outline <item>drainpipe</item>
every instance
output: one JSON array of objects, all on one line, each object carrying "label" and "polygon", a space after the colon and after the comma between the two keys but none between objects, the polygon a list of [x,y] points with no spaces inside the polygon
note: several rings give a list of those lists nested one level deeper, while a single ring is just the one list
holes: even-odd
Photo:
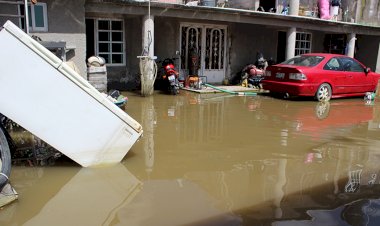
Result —
[{"label": "drainpipe", "polygon": [[350,57],[354,57],[355,51],[354,52],[355,48],[356,34],[354,33],[350,33],[347,38],[347,51],[346,55]]},{"label": "drainpipe", "polygon": [[28,0],[24,0],[24,10],[25,14],[24,12],[25,20],[25,31],[28,35],[29,33],[29,17],[28,4]]},{"label": "drainpipe", "polygon": [[296,28],[294,27],[292,27],[288,29],[287,33],[286,50],[286,60],[287,60],[295,56],[295,51],[296,33]]}]

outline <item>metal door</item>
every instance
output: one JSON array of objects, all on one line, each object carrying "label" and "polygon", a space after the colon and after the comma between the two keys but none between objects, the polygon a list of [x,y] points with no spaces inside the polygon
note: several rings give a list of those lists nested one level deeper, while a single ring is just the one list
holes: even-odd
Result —
[{"label": "metal door", "polygon": [[[205,76],[208,83],[221,83],[225,77],[226,65],[226,45],[227,31],[226,26],[202,24],[184,24],[181,24],[181,36],[180,40],[181,52],[180,62],[181,68],[181,73],[184,77],[188,76],[190,72],[195,72],[199,76]],[[198,66],[195,70],[191,66]]]}]

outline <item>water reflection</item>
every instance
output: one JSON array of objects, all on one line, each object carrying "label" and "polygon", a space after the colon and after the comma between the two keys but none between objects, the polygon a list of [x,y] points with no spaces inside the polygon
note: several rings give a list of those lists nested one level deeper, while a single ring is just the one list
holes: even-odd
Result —
[{"label": "water reflection", "polygon": [[[13,176],[13,184],[20,193],[20,199],[8,208],[6,213],[2,212],[0,221],[2,225],[110,225],[115,213],[122,207],[128,203],[141,189],[141,182],[136,179],[121,163],[112,167],[91,169],[87,168],[41,168],[19,167],[12,172]],[[27,181],[25,177],[30,178]]]},{"label": "water reflection", "polygon": [[[184,203],[194,200],[199,204],[210,203],[218,209],[220,219],[228,218],[241,225],[269,225],[277,220],[286,219],[308,219],[307,210],[333,208],[354,201],[359,197],[373,196],[362,186],[370,186],[376,190],[379,183],[377,167],[372,163],[379,160],[378,154],[380,150],[365,136],[371,124],[375,127],[374,113],[376,105],[366,105],[362,100],[354,99],[335,101],[328,103],[283,101],[261,96],[255,97],[239,97],[219,94],[201,95],[186,94],[170,101],[155,97],[153,107],[158,114],[154,130],[155,170],[144,183],[144,189],[162,183],[161,189],[153,189],[159,198],[144,204],[145,192],[139,193],[139,202],[130,203],[135,210],[148,206],[158,212],[148,214],[151,218],[134,219],[137,225],[149,225],[153,219],[160,219],[158,225],[174,225],[178,224],[203,225],[201,218],[208,219],[216,215],[198,215],[197,211],[208,212],[200,205],[196,208],[186,208],[186,214],[194,217],[193,222],[177,213],[181,205],[177,201]],[[175,212],[175,219],[162,219],[159,215],[165,216],[172,212]],[[177,189],[183,191],[181,198],[170,196]],[[198,191],[186,191],[183,186],[196,187]],[[124,219],[130,219],[128,211],[123,210]],[[163,208],[165,202],[170,203]]]},{"label": "water reflection", "polygon": [[[280,103],[282,108],[287,110],[284,112],[280,112],[278,116],[283,120],[288,121],[290,125],[288,127],[298,135],[306,135],[310,136],[314,139],[323,139],[324,136],[331,135],[331,132],[336,133],[339,129],[344,130],[361,123],[365,123],[371,120],[373,116],[373,106],[368,106],[362,101],[355,99],[351,100],[346,100],[326,102],[298,103]],[[303,106],[296,106],[300,104]]]},{"label": "water reflection", "polygon": [[[344,99],[327,103],[280,100],[265,96],[243,97],[220,94],[202,95],[185,92],[178,96],[159,95],[143,98],[136,95],[129,95],[128,114],[141,123],[144,129],[144,136],[132,149],[122,163],[123,167],[112,174],[102,171],[95,177],[74,179],[81,174],[88,175],[87,171],[77,170],[71,173],[65,173],[68,182],[58,181],[56,186],[51,186],[49,195],[43,195],[43,200],[35,209],[24,221],[29,223],[51,222],[56,216],[47,214],[51,208],[58,212],[67,211],[68,202],[61,203],[61,191],[68,198],[74,187],[82,209],[94,213],[94,206],[104,202],[98,223],[83,217],[75,221],[81,225],[252,225],[310,225],[317,223],[341,225],[350,224],[355,213],[370,215],[367,206],[376,209],[380,195],[379,176],[380,144],[378,139],[380,130],[380,112],[377,104],[367,105],[360,99]],[[111,187],[98,192],[103,195],[114,189],[114,198],[85,201],[79,195],[88,198],[87,189],[98,183]],[[21,198],[31,197],[30,190],[43,188],[35,184],[23,190],[20,186],[27,181],[15,174],[13,182]],[[63,169],[43,168],[44,174],[49,173],[51,179],[40,178],[48,184],[60,177],[51,178]],[[136,192],[130,193],[128,188],[132,180],[137,183]],[[26,211],[25,204],[20,202],[13,206],[19,208],[17,213]],[[311,221],[312,216],[316,218],[324,214],[323,219]],[[375,225],[376,221],[374,214],[370,222]],[[85,188],[75,188],[80,185]],[[31,202],[37,202],[35,197]],[[71,181],[76,182],[69,186]]]},{"label": "water reflection", "polygon": [[145,157],[145,163],[146,169],[145,169],[148,175],[153,171],[154,161],[154,129],[157,122],[157,117],[156,112],[154,106],[154,99],[151,97],[146,97],[146,101],[142,102],[141,113],[142,114],[141,119],[142,119],[141,124],[144,129],[144,139],[142,140],[143,144],[143,149]]}]

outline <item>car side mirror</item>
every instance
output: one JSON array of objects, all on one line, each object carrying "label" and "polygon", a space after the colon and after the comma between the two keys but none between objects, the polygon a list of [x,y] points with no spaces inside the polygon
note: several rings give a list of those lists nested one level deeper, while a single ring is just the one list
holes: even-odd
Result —
[{"label": "car side mirror", "polygon": [[371,71],[371,70],[368,66],[365,70],[366,73],[370,73]]}]

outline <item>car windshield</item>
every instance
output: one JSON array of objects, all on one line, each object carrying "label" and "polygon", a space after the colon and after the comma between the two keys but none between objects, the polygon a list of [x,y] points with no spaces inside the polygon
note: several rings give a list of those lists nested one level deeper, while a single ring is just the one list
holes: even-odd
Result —
[{"label": "car windshield", "polygon": [[321,62],[324,58],[325,57],[319,56],[314,56],[304,55],[300,55],[285,61],[280,64],[284,64],[287,65],[304,66],[311,67],[315,66]]}]

